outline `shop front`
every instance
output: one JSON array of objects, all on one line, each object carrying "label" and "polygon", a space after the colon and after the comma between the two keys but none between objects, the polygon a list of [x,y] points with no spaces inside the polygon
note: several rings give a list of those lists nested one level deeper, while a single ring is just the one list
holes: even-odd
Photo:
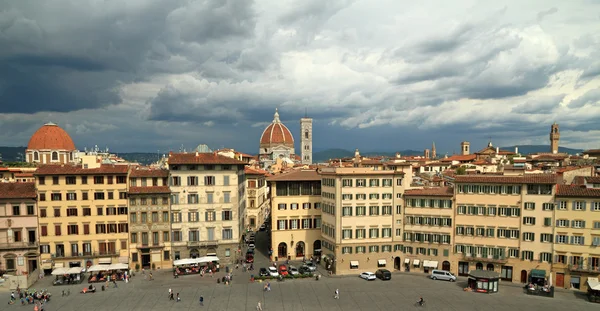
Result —
[{"label": "shop front", "polygon": [[474,292],[485,293],[498,293],[498,285],[500,277],[498,273],[493,271],[481,270],[471,270],[468,275],[468,286],[465,290],[470,290]]}]

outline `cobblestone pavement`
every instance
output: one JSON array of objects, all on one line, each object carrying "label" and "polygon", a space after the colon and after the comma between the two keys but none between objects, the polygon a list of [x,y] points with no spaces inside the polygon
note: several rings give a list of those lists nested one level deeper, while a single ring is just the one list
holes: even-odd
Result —
[{"label": "cobblestone pavement", "polygon": [[[224,276],[224,272],[217,273],[214,278],[191,275],[174,279],[168,271],[155,271],[155,281],[148,281],[138,272],[129,284],[118,282],[119,287],[91,294],[78,294],[87,283],[79,285],[54,287],[50,285],[52,277],[48,277],[36,283],[35,288],[49,288],[55,297],[47,304],[46,311],[79,310],[256,310],[256,305],[260,300],[264,310],[400,310],[426,309],[431,310],[579,310],[597,310],[598,306],[569,291],[558,291],[555,298],[529,296],[523,293],[520,287],[501,283],[498,294],[486,294],[463,292],[464,283],[460,281],[455,283],[429,280],[425,275],[402,274],[394,274],[391,281],[364,281],[356,276],[342,277],[325,277],[318,281],[311,279],[286,280],[282,282],[272,281],[272,292],[263,292],[263,283],[249,283],[249,272],[245,272],[233,269],[233,281],[231,285],[217,284],[216,278]],[[0,310],[32,310],[34,306],[4,305]],[[168,288],[181,295],[181,302],[168,301]],[[268,259],[260,258],[261,253],[257,251],[257,268],[268,264]],[[421,295],[427,303],[422,309],[415,306],[415,302]],[[72,291],[69,297],[61,297],[61,291],[68,288]],[[336,288],[340,290],[340,300],[333,299],[333,294]],[[204,297],[204,306],[200,306],[199,301],[200,294]],[[2,294],[7,301],[10,293],[3,292]]]}]

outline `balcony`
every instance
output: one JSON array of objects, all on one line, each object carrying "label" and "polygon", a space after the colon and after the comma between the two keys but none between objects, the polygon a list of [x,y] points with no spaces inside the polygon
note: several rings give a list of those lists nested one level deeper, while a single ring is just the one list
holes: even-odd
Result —
[{"label": "balcony", "polygon": [[166,246],[162,243],[155,243],[151,244],[145,243],[139,243],[135,246],[139,249],[144,249],[142,248],[151,249],[163,248]]},{"label": "balcony", "polygon": [[505,256],[493,255],[484,256],[480,254],[463,254],[462,259],[464,261],[478,262],[487,263],[506,263],[508,260]]},{"label": "balcony", "polygon": [[568,265],[569,270],[573,272],[583,272],[587,273],[600,274],[600,266],[591,266],[583,264],[581,265]]},{"label": "balcony", "polygon": [[39,246],[39,242],[14,242],[10,243],[0,243],[0,250],[20,250],[35,249],[37,250]]},{"label": "balcony", "polygon": [[189,241],[187,242],[187,246],[191,248],[192,247],[217,247],[218,245],[218,241],[214,240],[209,240],[211,241]]},{"label": "balcony", "polygon": [[92,252],[70,253],[53,253],[51,254],[51,258],[56,258],[73,259],[80,258],[101,257],[113,257],[118,256],[118,252],[116,251],[107,251],[103,252]]}]

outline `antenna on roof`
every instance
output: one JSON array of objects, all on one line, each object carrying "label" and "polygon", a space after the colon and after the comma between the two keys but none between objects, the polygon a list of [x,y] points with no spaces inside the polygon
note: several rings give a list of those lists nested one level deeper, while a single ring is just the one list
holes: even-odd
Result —
[{"label": "antenna on roof", "polygon": [[307,113],[307,107],[305,107],[305,118],[308,118]]}]

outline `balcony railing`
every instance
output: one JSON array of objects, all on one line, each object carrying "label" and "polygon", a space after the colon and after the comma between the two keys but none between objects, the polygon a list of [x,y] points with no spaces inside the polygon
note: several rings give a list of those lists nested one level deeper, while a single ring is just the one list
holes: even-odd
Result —
[{"label": "balcony railing", "polygon": [[591,266],[583,264],[584,265],[570,265],[568,266],[570,271],[577,272],[582,272],[595,273],[600,274],[600,266]]},{"label": "balcony railing", "polygon": [[0,250],[7,250],[26,249],[36,249],[40,246],[38,242],[13,242],[11,243],[0,243]]},{"label": "balcony railing", "polygon": [[487,262],[490,263],[504,263],[508,261],[508,259],[504,256],[494,255],[490,255],[484,256],[481,254],[463,254],[462,260],[469,261]]},{"label": "balcony railing", "polygon": [[53,258],[66,258],[64,259],[74,258],[105,257],[113,257],[118,255],[118,251],[106,251],[104,252],[95,252],[67,253],[52,253],[51,256]]},{"label": "balcony railing", "polygon": [[208,241],[188,241],[187,244],[188,247],[214,247],[218,246],[218,241],[216,240],[212,240]]}]

